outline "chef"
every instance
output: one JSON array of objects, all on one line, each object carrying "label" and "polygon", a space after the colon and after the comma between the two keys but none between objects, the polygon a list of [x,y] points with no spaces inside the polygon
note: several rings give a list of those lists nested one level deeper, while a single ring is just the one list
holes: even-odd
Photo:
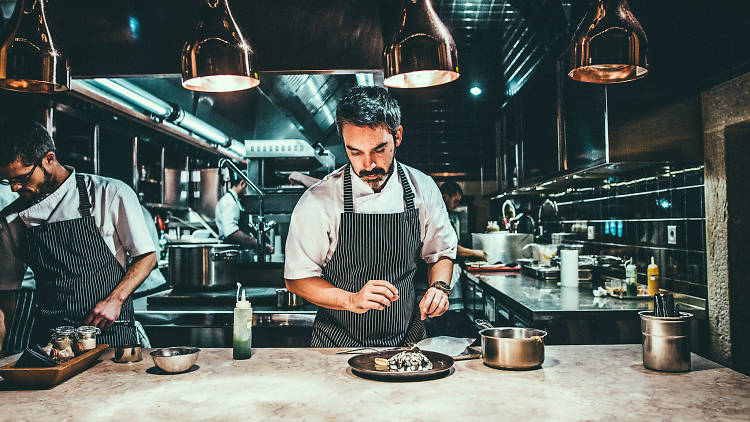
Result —
[{"label": "chef", "polygon": [[[35,323],[31,336],[31,343],[47,344],[51,328],[62,325],[94,325],[103,330],[97,341],[114,346],[137,343],[136,331],[132,324],[113,324],[117,321],[134,322],[134,313],[131,294],[145,279],[156,264],[155,247],[148,234],[136,194],[124,183],[114,179],[76,172],[72,167],[63,166],[56,158],[54,141],[43,126],[35,122],[13,121],[0,128],[0,183],[10,186],[20,197],[0,213],[0,234],[9,237],[6,248],[0,255],[0,268],[16,261],[16,266],[26,264],[34,270],[36,281]],[[0,277],[13,276],[17,272],[1,273]],[[126,269],[126,259],[132,257],[132,264]]]},{"label": "chef", "polygon": [[[220,239],[228,243],[238,244],[247,248],[253,248],[257,246],[257,239],[253,236],[243,231],[240,227],[240,219],[243,209],[238,197],[246,194],[247,188],[246,182],[239,177],[235,177],[230,183],[230,187],[217,203],[215,210],[215,218]],[[268,253],[273,253],[273,247],[267,244],[265,246]]]},{"label": "chef", "polygon": [[[315,347],[401,346],[425,337],[424,318],[441,316],[449,308],[450,282],[457,244],[456,234],[451,226],[439,189],[430,177],[394,159],[396,148],[401,144],[403,131],[398,103],[384,88],[358,86],[347,91],[340,101],[336,113],[337,127],[342,136],[350,163],[327,176],[304,193],[293,211],[286,244],[285,276],[287,288],[320,307],[314,323],[311,344]],[[415,294],[414,279],[417,261],[421,257],[428,265],[428,290],[419,303]]]}]

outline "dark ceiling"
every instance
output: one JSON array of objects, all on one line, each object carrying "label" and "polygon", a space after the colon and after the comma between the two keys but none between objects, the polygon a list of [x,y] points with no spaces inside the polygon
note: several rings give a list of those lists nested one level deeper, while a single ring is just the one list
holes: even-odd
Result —
[{"label": "dark ceiling", "polygon": [[[275,122],[285,118],[293,124],[281,136],[300,136],[332,146],[340,142],[328,116],[344,89],[356,83],[352,73],[380,69],[382,47],[397,28],[403,0],[337,0],[233,1],[231,6],[259,53],[263,81],[260,90],[226,94],[194,96],[180,88],[175,77],[179,69],[179,49],[194,23],[198,1],[187,3],[183,0],[127,0],[111,3],[89,0],[63,1],[49,2],[50,23],[71,60],[74,76],[167,77],[164,95],[223,129],[237,140],[265,135]],[[451,29],[458,48],[461,77],[450,85],[414,90],[391,90],[402,104],[405,138],[398,154],[402,160],[432,174],[450,174],[471,180],[495,178],[495,124],[500,108],[541,68],[563,57],[572,30],[590,6],[591,0],[432,0],[439,15]],[[652,100],[696,92],[749,69],[750,49],[750,2],[733,0],[629,0],[632,9],[649,36],[650,74],[640,81],[610,88],[635,101]],[[332,70],[340,73],[335,75],[279,75],[290,71]],[[8,17],[14,0],[0,0],[4,17]],[[473,85],[484,91],[477,97],[468,92]],[[144,85],[160,84],[155,79],[145,80]],[[268,111],[267,103],[274,104],[275,110]]]}]

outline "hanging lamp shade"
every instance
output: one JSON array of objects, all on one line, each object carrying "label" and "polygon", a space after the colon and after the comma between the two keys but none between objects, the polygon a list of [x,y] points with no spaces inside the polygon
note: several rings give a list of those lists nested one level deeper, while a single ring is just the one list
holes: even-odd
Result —
[{"label": "hanging lamp shade", "polygon": [[430,0],[406,0],[400,27],[392,41],[384,50],[385,86],[399,88],[419,88],[439,85],[454,81],[459,77],[459,72],[456,46],[452,36],[433,8]]},{"label": "hanging lamp shade", "polygon": [[570,50],[572,67],[568,74],[571,79],[583,82],[606,84],[632,81],[646,75],[648,71],[647,54],[647,37],[642,27],[633,14],[626,0],[596,0],[579,25],[572,39]]},{"label": "hanging lamp shade", "polygon": [[231,14],[227,0],[203,0],[200,14],[200,19],[191,38],[184,45],[181,56],[182,68],[182,86],[189,90],[205,92],[225,92],[242,90],[252,88],[259,84],[255,61],[255,53]]},{"label": "hanging lamp shade", "polygon": [[65,56],[54,42],[45,14],[43,0],[18,0],[11,18],[6,26],[0,46],[0,89],[22,92],[39,93],[51,93],[69,90],[70,84],[70,68]]}]

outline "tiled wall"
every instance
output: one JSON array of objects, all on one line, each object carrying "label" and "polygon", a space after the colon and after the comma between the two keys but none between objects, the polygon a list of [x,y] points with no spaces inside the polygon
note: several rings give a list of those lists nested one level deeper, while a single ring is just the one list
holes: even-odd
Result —
[{"label": "tiled wall", "polygon": [[[703,166],[662,169],[622,180],[603,181],[598,187],[575,190],[555,197],[562,223],[543,221],[544,233],[561,232],[571,233],[568,240],[584,244],[584,253],[634,257],[639,273],[639,281],[645,281],[646,269],[653,255],[660,270],[662,288],[703,298],[707,298],[706,271],[706,239]],[[667,235],[669,226],[676,226],[676,244],[670,244]],[[589,239],[589,227],[593,227],[593,239]]]}]

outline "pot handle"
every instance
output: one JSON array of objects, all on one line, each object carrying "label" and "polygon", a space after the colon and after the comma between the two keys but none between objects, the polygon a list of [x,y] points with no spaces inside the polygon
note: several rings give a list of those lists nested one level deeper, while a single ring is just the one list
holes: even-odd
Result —
[{"label": "pot handle", "polygon": [[483,329],[490,329],[495,328],[489,321],[481,319],[478,319],[474,321],[478,328]]},{"label": "pot handle", "polygon": [[239,254],[239,250],[233,249],[231,250],[227,250],[223,251],[215,252],[211,254],[211,261],[223,261],[235,259]]}]

